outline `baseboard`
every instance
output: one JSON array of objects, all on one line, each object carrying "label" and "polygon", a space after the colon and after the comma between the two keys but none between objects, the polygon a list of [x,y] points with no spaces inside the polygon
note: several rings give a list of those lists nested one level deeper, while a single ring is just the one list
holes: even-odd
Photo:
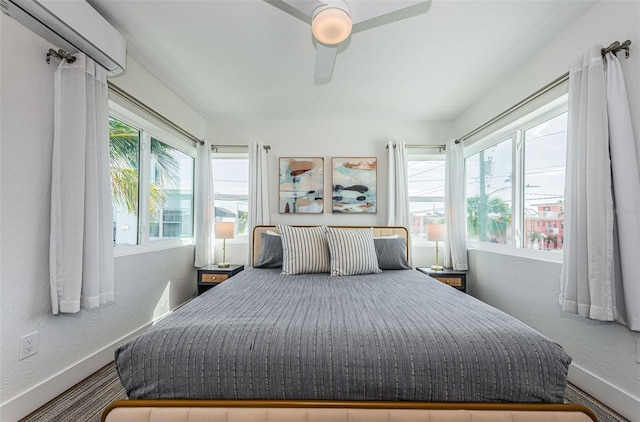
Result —
[{"label": "baseboard", "polygon": [[616,387],[594,374],[577,365],[572,363],[570,367],[568,376],[569,382],[595,398],[631,421],[640,422],[640,399],[631,395]]},{"label": "baseboard", "polygon": [[114,352],[121,344],[134,337],[193,299],[189,297],[186,301],[164,314],[113,342],[73,365],[4,403],[0,404],[0,421],[17,421],[47,403],[114,360]]},{"label": "baseboard", "polygon": [[43,381],[39,384],[4,403],[0,407],[0,421],[17,421],[53,399],[114,360],[114,352],[117,347],[129,339],[134,337],[154,323],[151,322],[115,341],[73,365]]},{"label": "baseboard", "polygon": [[[53,399],[62,393],[106,365],[113,360],[115,350],[119,345],[143,331],[156,321],[152,321],[119,339],[68,368],[4,403],[0,407],[0,421],[17,421]],[[575,364],[571,364],[568,376],[569,381],[576,386],[630,420],[640,422],[640,400],[621,390],[594,374]]]}]

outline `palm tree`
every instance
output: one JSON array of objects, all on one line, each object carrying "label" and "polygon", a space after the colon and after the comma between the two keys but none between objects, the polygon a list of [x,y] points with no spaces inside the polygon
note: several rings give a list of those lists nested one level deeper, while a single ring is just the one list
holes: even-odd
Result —
[{"label": "palm tree", "polygon": [[475,196],[467,198],[467,227],[468,233],[471,238],[479,238],[480,234],[490,235],[493,240],[503,243],[507,237],[507,232],[511,224],[512,218],[509,205],[501,199],[496,197],[488,199],[485,196],[484,207],[487,218],[486,227],[480,227],[480,217],[479,213],[480,205],[480,196]]},{"label": "palm tree", "polygon": [[248,227],[248,212],[244,212],[238,211],[238,216],[237,220],[238,224],[238,233],[245,233]]},{"label": "palm tree", "polygon": [[139,150],[139,131],[127,125],[120,121],[110,117],[109,122],[110,154],[111,167],[110,165],[112,197],[116,204],[124,208],[131,214],[136,214],[138,207],[138,172]]},{"label": "palm tree", "polygon": [[[136,214],[138,209],[139,183],[139,159],[140,131],[110,116],[109,125],[112,197],[116,204],[124,208],[131,214]],[[165,198],[163,191],[167,186],[175,185],[179,180],[179,164],[171,154],[171,147],[157,140],[152,138],[150,150],[151,159],[156,162],[154,177],[154,181],[150,186],[150,210],[152,218],[157,215],[158,211],[163,209]]]},{"label": "palm tree", "polygon": [[544,244],[540,244],[540,240],[544,241],[546,239],[546,235],[544,233],[537,231],[532,231],[527,234],[531,244],[531,248],[536,249],[537,249],[537,244],[540,248],[541,246],[544,250]]}]

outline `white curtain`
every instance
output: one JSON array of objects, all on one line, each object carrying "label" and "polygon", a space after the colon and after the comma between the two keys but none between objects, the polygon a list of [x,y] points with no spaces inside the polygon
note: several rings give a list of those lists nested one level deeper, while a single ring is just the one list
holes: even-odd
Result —
[{"label": "white curtain", "polygon": [[[389,141],[387,145],[388,151],[388,195],[387,224],[391,226],[401,226],[406,227],[410,232],[410,218],[408,188],[408,174],[406,145],[403,141],[394,143]],[[407,240],[409,250],[411,250],[411,235]],[[411,265],[412,258],[410,253],[409,265]]]},{"label": "white curtain", "polygon": [[81,307],[92,308],[114,300],[114,275],[112,213],[110,179],[110,157],[109,152],[107,71],[80,52],[73,64],[63,60],[55,73],[54,132],[52,167],[50,251],[50,283],[53,314],[64,313],[78,313]]},{"label": "white curtain", "polygon": [[444,262],[445,266],[457,270],[468,270],[467,252],[466,245],[466,205],[464,163],[464,145],[462,141],[456,142],[455,138],[446,143],[445,161],[446,165],[445,184],[445,216],[447,227],[447,239],[444,252]]},{"label": "white curtain", "polygon": [[251,265],[253,249],[251,240],[254,227],[258,225],[269,225],[269,200],[268,187],[267,152],[263,142],[252,142],[249,146],[249,202],[248,206],[249,210],[249,228],[248,265]]},{"label": "white curtain", "polygon": [[388,209],[387,213],[388,217],[387,224],[391,226],[403,226],[410,230],[410,220],[408,190],[408,175],[406,151],[406,146],[404,142],[388,142]]},{"label": "white curtain", "polygon": [[197,153],[195,173],[195,231],[196,235],[195,258],[194,267],[202,267],[210,265],[214,263],[214,234],[215,220],[214,189],[212,159],[212,150],[211,143],[206,139],[197,144]]},{"label": "white curtain", "polygon": [[609,52],[606,56],[606,89],[609,137],[609,149],[611,157],[614,206],[614,242],[614,265],[616,314],[614,319],[623,323],[635,331],[640,331],[640,279],[637,275],[636,263],[640,249],[640,171],[636,157],[637,142],[634,138],[626,86],[620,63],[615,55]]},{"label": "white curtain", "polygon": [[[624,84],[617,59],[608,57],[609,67],[606,75],[599,44],[571,63],[569,82],[569,111],[565,197],[564,246],[560,301],[563,310],[596,320],[617,321],[627,324],[633,329],[640,330],[640,298],[637,278],[624,277],[632,272],[633,258],[637,260],[638,242],[638,201],[635,202],[635,214],[622,207],[634,206],[632,202],[626,202],[626,195],[631,201],[639,196],[637,162],[632,166],[624,157],[635,159],[635,143],[630,127],[630,117]],[[618,192],[617,203],[614,203],[614,191]],[[615,236],[615,224],[619,227]]]}]

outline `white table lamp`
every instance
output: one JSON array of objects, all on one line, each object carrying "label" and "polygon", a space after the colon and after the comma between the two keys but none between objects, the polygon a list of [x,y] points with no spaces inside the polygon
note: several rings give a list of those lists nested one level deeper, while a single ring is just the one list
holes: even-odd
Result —
[{"label": "white table lamp", "polygon": [[446,241],[447,232],[447,228],[446,224],[429,224],[427,227],[427,239],[436,242],[436,264],[430,267],[432,270],[439,271],[443,270],[443,267],[439,265],[439,248],[438,241]]},{"label": "white table lamp", "polygon": [[223,239],[223,257],[222,262],[218,264],[218,267],[225,268],[230,266],[230,264],[226,262],[226,239],[234,239],[234,222],[216,222],[215,227],[215,237],[218,239]]}]

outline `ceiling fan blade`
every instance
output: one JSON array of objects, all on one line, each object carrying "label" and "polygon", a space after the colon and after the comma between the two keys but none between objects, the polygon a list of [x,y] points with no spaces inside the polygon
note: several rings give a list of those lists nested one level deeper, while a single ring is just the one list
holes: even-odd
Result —
[{"label": "ceiling fan blade", "polygon": [[317,45],[314,78],[316,83],[325,83],[331,80],[334,68],[338,49],[337,45],[333,46],[329,46],[318,42]]},{"label": "ceiling fan blade", "polygon": [[411,0],[395,0],[393,1],[387,0],[385,1],[352,1],[348,2],[351,13],[352,21],[354,25],[362,22],[388,14],[426,2],[425,0],[419,0],[415,1]]},{"label": "ceiling fan blade", "polygon": [[281,0],[282,2],[287,4],[293,8],[297,10],[310,17],[312,16],[314,10],[319,7],[324,5],[325,3],[321,1],[317,0]]}]

